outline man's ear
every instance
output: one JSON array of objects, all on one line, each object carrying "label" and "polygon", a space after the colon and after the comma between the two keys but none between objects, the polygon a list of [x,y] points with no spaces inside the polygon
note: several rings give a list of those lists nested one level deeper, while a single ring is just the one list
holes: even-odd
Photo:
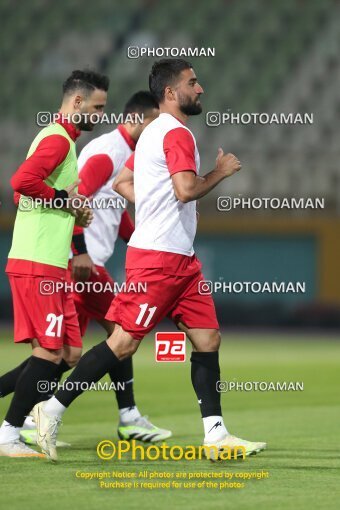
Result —
[{"label": "man's ear", "polygon": [[73,104],[75,110],[79,110],[83,101],[83,97],[81,95],[77,95],[74,97]]},{"label": "man's ear", "polygon": [[175,91],[169,86],[168,85],[165,89],[164,96],[170,101],[175,99]]}]

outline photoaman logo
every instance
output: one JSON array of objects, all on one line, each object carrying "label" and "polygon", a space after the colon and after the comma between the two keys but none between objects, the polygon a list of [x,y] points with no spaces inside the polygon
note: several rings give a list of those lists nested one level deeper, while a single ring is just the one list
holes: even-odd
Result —
[{"label": "photoaman logo", "polygon": [[153,444],[147,447],[136,444],[136,440],[128,441],[120,440],[116,445],[110,440],[104,440],[97,444],[97,454],[100,459],[109,461],[115,458],[119,460],[125,459],[126,455],[131,456],[132,460],[148,460],[152,461],[163,460],[171,460],[175,461],[182,460],[196,460],[209,459],[213,461],[224,460],[234,460],[242,458],[244,460],[246,457],[246,450],[244,446],[236,446],[232,447],[226,446],[202,445],[197,447],[192,445],[182,446],[178,445],[168,446],[165,442],[161,446]]}]

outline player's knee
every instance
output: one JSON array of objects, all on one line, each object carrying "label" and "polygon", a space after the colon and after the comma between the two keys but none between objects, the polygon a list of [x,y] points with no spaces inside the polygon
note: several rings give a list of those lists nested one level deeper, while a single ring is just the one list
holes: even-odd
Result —
[{"label": "player's knee", "polygon": [[118,330],[116,329],[107,341],[108,345],[117,357],[117,358],[121,360],[131,356],[138,350],[139,342],[133,338],[130,334],[122,330],[123,329]]},{"label": "player's knee", "polygon": [[50,350],[48,356],[47,356],[44,358],[56,364],[58,364],[61,362],[62,358],[62,350],[54,351]]},{"label": "player's knee", "polygon": [[63,355],[63,349],[51,349],[44,347],[42,347],[37,339],[33,339],[32,344],[32,355],[38,358],[44,359],[51,362],[58,364],[61,362]]},{"label": "player's knee", "polygon": [[132,341],[127,342],[123,342],[119,344],[117,344],[114,351],[117,357],[121,360],[125,359],[132,356],[137,350],[139,342],[135,341],[137,340],[132,339]]},{"label": "player's knee", "polygon": [[64,349],[63,358],[70,368],[71,368],[75,367],[78,363],[81,357],[82,353],[82,349],[80,348],[72,348],[68,350]]},{"label": "player's knee", "polygon": [[210,330],[200,330],[193,335],[192,336],[192,332],[190,339],[193,345],[195,350],[201,352],[213,352],[218,351],[220,346],[221,338],[219,330],[212,329]]},{"label": "player's knee", "polygon": [[218,351],[220,346],[221,340],[221,335],[219,330],[212,330],[211,334],[208,341],[209,345],[209,350],[212,351]]}]

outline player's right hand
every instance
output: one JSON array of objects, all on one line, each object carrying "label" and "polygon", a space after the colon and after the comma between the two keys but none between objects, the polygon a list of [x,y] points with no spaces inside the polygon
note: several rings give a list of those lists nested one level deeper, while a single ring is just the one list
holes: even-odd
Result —
[{"label": "player's right hand", "polygon": [[99,275],[99,274],[92,260],[88,254],[86,253],[82,254],[73,256],[72,261],[72,278],[76,281],[86,281],[90,279],[91,274]]},{"label": "player's right hand", "polygon": [[[82,180],[78,179],[64,189],[68,194],[69,203],[66,209],[74,209],[74,205],[79,207],[79,205],[83,205],[85,201],[88,202],[89,198],[76,192],[75,189],[80,183],[81,181]],[[73,203],[73,199],[77,199],[74,201]]]},{"label": "player's right hand", "polygon": [[69,209],[69,211],[75,218],[75,223],[76,225],[81,227],[86,228],[90,225],[94,217],[92,209],[91,209],[87,207],[80,207],[73,209]]},{"label": "player's right hand", "polygon": [[231,153],[224,154],[222,148],[218,148],[218,154],[216,160],[216,170],[222,173],[226,177],[228,177],[239,171],[241,168],[241,164],[237,157]]}]

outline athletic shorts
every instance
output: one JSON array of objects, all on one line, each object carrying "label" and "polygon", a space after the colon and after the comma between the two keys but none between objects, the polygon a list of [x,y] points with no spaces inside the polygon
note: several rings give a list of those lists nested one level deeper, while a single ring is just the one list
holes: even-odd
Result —
[{"label": "athletic shorts", "polygon": [[[176,324],[182,322],[187,328],[214,329],[219,329],[214,303],[211,295],[199,294],[199,282],[205,279],[201,271],[189,276],[180,276],[165,274],[161,268],[155,269],[126,269],[127,276],[126,287],[131,292],[121,292],[114,299],[107,314],[106,319],[119,324],[137,340],[141,340],[149,332],[166,316],[172,319]],[[146,286],[145,293],[138,286]],[[133,292],[136,288],[137,292]]]},{"label": "athletic shorts", "polygon": [[70,292],[66,292],[64,288],[60,288],[55,292],[58,283],[63,282],[58,278],[52,277],[16,275],[8,274],[13,299],[14,317],[14,339],[15,343],[28,342],[32,339],[36,338],[41,346],[47,349],[57,350],[66,345],[77,347],[82,347],[82,342],[77,315],[72,296]]},{"label": "athletic shorts", "polygon": [[[111,304],[114,297],[113,291],[114,285],[114,281],[104,266],[96,266],[99,275],[92,274],[88,282],[91,282],[91,286],[84,286],[84,291],[80,292],[73,291],[72,294],[78,316],[81,336],[84,336],[90,320],[103,320]],[[68,279],[71,280],[71,275],[70,266],[69,264]],[[98,292],[101,285],[104,291]],[[76,285],[74,289],[78,289]],[[97,283],[99,285],[93,285]]]}]

